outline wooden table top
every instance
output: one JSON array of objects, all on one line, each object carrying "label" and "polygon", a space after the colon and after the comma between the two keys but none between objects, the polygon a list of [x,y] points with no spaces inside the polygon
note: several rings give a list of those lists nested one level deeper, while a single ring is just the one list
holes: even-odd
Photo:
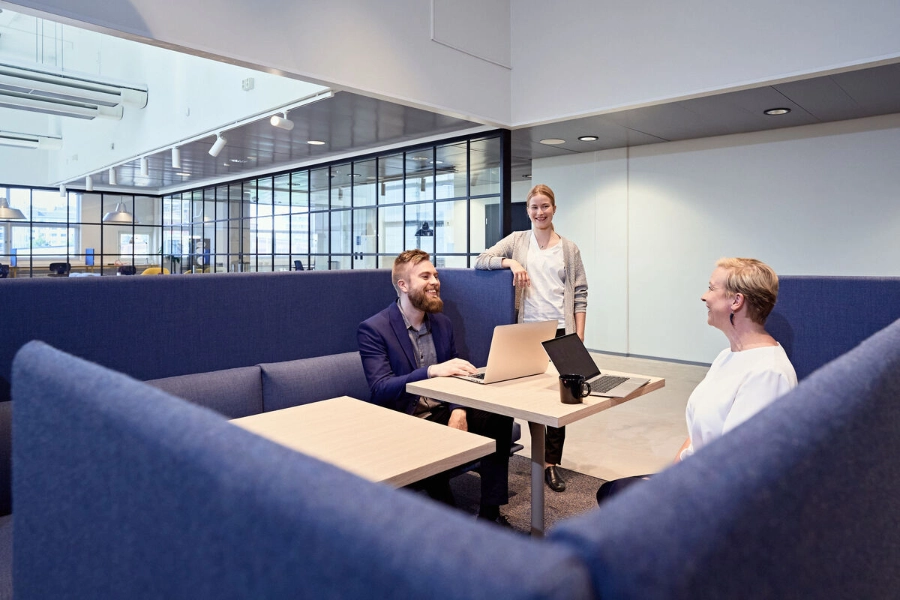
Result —
[{"label": "wooden table top", "polygon": [[626,398],[614,398],[590,396],[584,399],[582,404],[563,404],[559,398],[558,372],[551,363],[547,371],[543,374],[490,384],[480,384],[453,377],[440,377],[407,384],[406,392],[462,405],[553,427],[561,427],[664,387],[666,381],[662,378],[603,369],[603,374],[647,378],[651,380]]},{"label": "wooden table top", "polygon": [[495,443],[492,439],[455,429],[345,396],[332,399],[259,414],[232,420],[234,424],[284,446],[311,456],[372,481],[387,483],[396,487],[401,487],[454,467],[476,460],[494,451]]}]

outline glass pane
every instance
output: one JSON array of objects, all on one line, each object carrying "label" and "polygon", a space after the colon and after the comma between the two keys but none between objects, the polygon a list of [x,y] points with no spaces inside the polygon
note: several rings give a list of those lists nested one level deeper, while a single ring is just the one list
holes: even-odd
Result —
[{"label": "glass pane", "polygon": [[470,141],[470,162],[471,184],[470,192],[471,196],[493,194],[500,194],[500,141],[499,137]]},{"label": "glass pane", "polygon": [[368,206],[375,205],[377,201],[377,193],[378,185],[377,181],[376,160],[373,159],[365,161],[360,161],[353,164],[353,198],[354,206]]},{"label": "glass pane", "polygon": [[290,210],[291,199],[290,174],[275,177],[274,184],[273,207],[273,214],[278,215],[288,214]]},{"label": "glass pane", "polygon": [[309,270],[328,270],[329,266],[328,257],[327,255],[318,255],[314,254],[309,256]]},{"label": "glass pane", "polygon": [[346,270],[351,268],[351,256],[333,256],[329,264],[329,270]]},{"label": "glass pane", "polygon": [[434,169],[433,148],[425,149],[408,153],[406,161],[406,192],[405,199],[407,203],[419,201],[432,200],[434,196]]},{"label": "glass pane", "polygon": [[455,144],[446,145],[437,147],[435,164],[436,172],[436,199],[442,199],[466,197],[467,193],[467,180],[468,170],[466,148],[466,142],[460,142]]},{"label": "glass pane", "polygon": [[[213,240],[213,253],[220,255],[227,255],[230,251],[228,233],[229,221],[217,221],[215,225],[215,232]],[[224,259],[220,256],[216,259],[220,262]],[[222,262],[222,267],[226,267],[226,264]]]},{"label": "glass pane", "polygon": [[330,178],[328,168],[313,169],[310,173],[310,205],[311,209],[328,209],[329,205],[329,188]]},{"label": "glass pane", "polygon": [[291,252],[296,254],[299,253],[305,255],[309,253],[309,214],[295,214],[290,216],[291,236]]},{"label": "glass pane", "polygon": [[347,207],[351,206],[351,194],[353,178],[350,171],[351,167],[349,163],[338,165],[331,167],[331,203],[333,208]]},{"label": "glass pane", "polygon": [[414,248],[424,250],[430,254],[434,253],[435,240],[434,217],[434,206],[431,202],[417,205],[407,205],[405,226],[407,245],[415,244]]},{"label": "glass pane", "polygon": [[136,244],[134,254],[151,255],[157,255],[151,262],[154,264],[158,264],[162,248],[161,229],[156,227],[140,226],[136,226],[134,231],[135,233]]},{"label": "glass pane", "polygon": [[471,243],[470,250],[476,253],[482,252],[488,247],[500,240],[502,229],[499,217],[500,197],[474,199],[470,200],[470,239]]},{"label": "glass pane", "polygon": [[95,223],[100,223],[102,219],[101,204],[101,195],[93,193],[86,193],[81,195],[80,203],[76,204],[70,204],[70,214],[73,206],[80,210],[80,214],[76,214],[72,216],[72,222]]},{"label": "glass pane", "polygon": [[467,213],[467,201],[463,200],[439,202],[435,205],[436,211],[435,236],[435,250],[438,255],[450,253],[467,253],[468,226]]},{"label": "glass pane", "polygon": [[[291,260],[291,268],[295,270],[310,270],[310,263],[308,255],[304,254],[294,254],[290,256]],[[299,261],[299,269],[295,267],[297,267],[297,261]]]},{"label": "glass pane", "polygon": [[310,240],[311,252],[318,254],[328,254],[329,248],[329,236],[328,213],[315,213],[311,215],[311,225]]},{"label": "glass pane", "polygon": [[68,216],[68,195],[64,196],[60,196],[59,191],[33,190],[32,195],[32,220],[39,222],[49,222],[66,223]]},{"label": "glass pane", "polygon": [[289,231],[290,221],[290,216],[286,215],[282,215],[273,217],[274,229],[274,243],[273,250],[275,254],[288,254],[291,252]]},{"label": "glass pane", "polygon": [[331,253],[340,254],[349,254],[351,246],[351,211],[348,210],[344,211],[333,211],[331,214]]},{"label": "glass pane", "polygon": [[378,158],[378,165],[379,174],[378,185],[378,204],[403,204],[403,154]]},{"label": "glass pane", "polygon": [[287,271],[292,270],[292,265],[290,261],[290,257],[286,255],[275,255],[273,261],[273,271]]},{"label": "glass pane", "polygon": [[273,217],[260,217],[257,221],[256,243],[257,251],[260,255],[273,253]]},{"label": "glass pane", "polygon": [[77,227],[79,231],[79,242],[75,249],[82,254],[89,254],[93,253],[95,257],[95,261],[97,265],[101,265],[101,257],[100,253],[101,245],[100,241],[101,229],[101,225],[81,225]]},{"label": "glass pane", "polygon": [[309,206],[309,171],[302,171],[291,173],[291,196],[290,200],[291,208],[291,212],[305,212]]},{"label": "glass pane", "polygon": [[377,238],[376,234],[377,220],[377,209],[371,208],[369,209],[359,209],[354,211],[354,217],[353,232],[354,236],[353,245],[353,252],[368,255],[374,255],[377,251]]},{"label": "glass pane", "polygon": [[[441,262],[440,268],[468,268],[468,260],[467,256],[439,256],[437,261]],[[474,260],[472,262],[474,265]]]},{"label": "glass pane", "polygon": [[136,223],[143,225],[157,225],[161,224],[161,203],[159,199],[145,196],[138,196],[134,198],[135,208],[134,217]]},{"label": "glass pane", "polygon": [[378,251],[380,253],[397,255],[404,250],[403,225],[403,206],[379,208],[379,246]]},{"label": "glass pane", "polygon": [[27,219],[31,219],[31,189],[10,188],[9,193],[9,203],[11,207],[21,210]]},{"label": "glass pane", "polygon": [[[273,177],[266,177],[264,178],[260,178],[257,183],[257,205],[271,207],[274,195],[273,182]],[[267,214],[271,214],[271,208],[265,213]]]}]

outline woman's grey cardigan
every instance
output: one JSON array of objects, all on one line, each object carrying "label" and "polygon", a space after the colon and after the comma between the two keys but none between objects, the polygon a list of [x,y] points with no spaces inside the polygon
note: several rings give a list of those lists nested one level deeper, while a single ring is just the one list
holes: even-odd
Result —
[{"label": "woman's grey cardigan", "polygon": [[[565,329],[567,334],[575,332],[574,314],[579,313],[586,313],[588,289],[586,275],[578,247],[566,238],[560,236],[564,256],[565,270],[564,312],[565,316]],[[494,270],[503,268],[501,265],[504,258],[516,260],[527,270],[526,260],[532,232],[528,230],[512,233],[484,252],[476,259],[475,268],[482,270]],[[524,311],[520,310],[522,289],[517,286],[515,300],[518,322],[523,322]]]}]

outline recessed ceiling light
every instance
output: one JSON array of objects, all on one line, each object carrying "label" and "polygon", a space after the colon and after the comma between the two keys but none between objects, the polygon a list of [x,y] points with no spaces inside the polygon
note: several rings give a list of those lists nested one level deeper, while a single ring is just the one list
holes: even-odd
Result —
[{"label": "recessed ceiling light", "polygon": [[309,140],[307,143],[311,145],[324,145],[325,143],[324,141],[314,140]]},{"label": "recessed ceiling light", "polygon": [[352,177],[361,177],[362,175],[358,173],[354,173],[353,172]]},{"label": "recessed ceiling light", "polygon": [[525,174],[521,176],[524,178],[529,179],[533,178],[531,174]]},{"label": "recessed ceiling light", "polygon": [[772,108],[764,111],[764,114],[771,116],[783,115],[791,112],[791,108]]},{"label": "recessed ceiling light", "polygon": [[413,156],[415,157],[411,157],[410,156],[411,160],[422,162],[429,161],[429,158],[424,156]]},{"label": "recessed ceiling light", "polygon": [[239,163],[241,164],[246,163],[249,161],[245,159],[232,158],[230,161],[232,163]]},{"label": "recessed ceiling light", "polygon": [[185,177],[190,177],[190,173],[184,172],[179,172],[175,174],[178,176]]},{"label": "recessed ceiling light", "polygon": [[439,165],[443,164],[443,161],[439,160],[432,160],[428,163],[431,164]]},{"label": "recessed ceiling light", "polygon": [[578,138],[580,141],[587,142],[591,142],[596,141],[600,138],[599,137],[595,135],[587,135],[583,136],[581,136]]},{"label": "recessed ceiling light", "polygon": [[565,140],[557,138],[548,138],[540,140],[540,143],[546,145],[557,145],[564,144]]}]

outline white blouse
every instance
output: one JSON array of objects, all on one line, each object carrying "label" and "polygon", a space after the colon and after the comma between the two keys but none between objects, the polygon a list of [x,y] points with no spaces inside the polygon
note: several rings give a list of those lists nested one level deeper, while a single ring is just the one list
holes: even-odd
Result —
[{"label": "white blouse", "polygon": [[750,418],[774,400],[797,386],[797,379],[794,369],[782,347],[777,345],[735,352],[727,348],[720,353],[712,364],[706,376],[690,395],[686,410],[686,419],[691,445],[681,453],[682,458],[692,455],[697,450]]},{"label": "white blouse", "polygon": [[526,260],[526,267],[531,285],[523,290],[523,322],[555,320],[559,323],[558,328],[565,328],[564,302],[565,286],[565,261],[561,242],[552,247],[542,250],[532,232]]}]

